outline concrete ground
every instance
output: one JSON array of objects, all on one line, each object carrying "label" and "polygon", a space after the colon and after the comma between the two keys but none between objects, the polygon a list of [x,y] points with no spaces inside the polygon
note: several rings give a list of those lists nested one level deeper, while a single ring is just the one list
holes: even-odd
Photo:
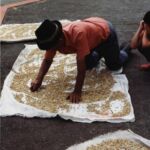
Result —
[{"label": "concrete ground", "polygon": [[1,7],[2,6],[7,4],[16,3],[14,2],[24,1],[22,0],[0,0]]},{"label": "concrete ground", "polygon": [[[28,119],[21,117],[9,117],[1,118],[1,133],[0,146],[2,150],[64,150],[71,145],[85,141],[102,134],[120,129],[130,129],[135,132],[149,139],[150,139],[150,107],[149,103],[150,99],[150,72],[142,72],[137,69],[137,65],[138,65],[147,61],[144,58],[136,49],[133,53],[132,58],[126,67],[124,72],[125,72],[129,81],[129,92],[131,96],[132,101],[135,112],[136,121],[132,123],[125,123],[115,124],[100,122],[91,123],[91,124],[78,123],[70,121],[66,121],[59,118],[59,117],[51,119],[44,119],[36,118]],[[47,0],[42,1],[28,5],[22,6],[12,9],[8,10],[3,22],[5,24],[16,23],[39,22],[46,18],[53,19],[67,19],[74,20],[92,16],[100,16],[111,21],[115,26],[117,30],[120,42],[129,40],[138,27],[139,22],[146,11],[150,10],[149,4],[149,0],[123,0],[125,1],[117,0],[93,0],[95,1],[87,0],[83,1],[77,0],[59,0],[55,1]],[[5,78],[9,72],[16,58],[20,52],[24,47],[24,43],[5,44],[3,42],[1,45],[1,67],[2,85]]]}]

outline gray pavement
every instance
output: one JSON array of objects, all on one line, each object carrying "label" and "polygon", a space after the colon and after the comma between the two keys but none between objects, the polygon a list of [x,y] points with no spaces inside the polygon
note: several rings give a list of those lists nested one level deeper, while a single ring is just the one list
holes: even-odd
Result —
[{"label": "gray pavement", "polygon": [[[136,121],[132,123],[110,124],[112,123],[97,122],[90,124],[78,123],[70,121],[66,121],[59,118],[59,117],[51,119],[44,119],[36,118],[28,119],[21,117],[9,117],[1,118],[1,142],[2,150],[65,150],[69,146],[73,144],[85,141],[98,135],[113,131],[120,129],[127,129],[129,128],[135,132],[145,137],[150,139],[150,107],[149,103],[150,99],[150,72],[142,72],[137,69],[136,66],[147,61],[144,58],[136,49],[133,53],[132,58],[127,65],[124,72],[126,74],[129,81],[129,90],[135,112]],[[93,0],[95,1],[87,0],[83,1],[77,0],[58,0],[54,1],[50,0],[43,0],[45,1],[23,6],[8,10],[3,23],[16,23],[39,22],[46,18],[55,19],[68,19],[72,20],[79,19],[92,16],[100,16],[111,21],[115,26],[117,30],[119,37],[120,42],[125,41],[130,39],[136,30],[138,26],[139,22],[146,11],[150,9],[149,4],[149,0],[123,0],[125,1],[117,0]],[[4,42],[1,46],[2,50],[1,64],[2,81],[2,85],[6,76],[9,72],[16,58],[20,52],[23,47],[24,43],[4,44]]]}]

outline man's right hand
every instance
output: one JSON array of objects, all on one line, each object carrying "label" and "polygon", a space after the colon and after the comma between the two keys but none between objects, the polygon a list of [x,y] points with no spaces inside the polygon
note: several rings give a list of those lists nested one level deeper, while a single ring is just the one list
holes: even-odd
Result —
[{"label": "man's right hand", "polygon": [[140,23],[139,27],[140,29],[141,32],[144,28],[144,20],[141,20]]},{"label": "man's right hand", "polygon": [[37,91],[40,87],[42,83],[42,82],[38,80],[34,80],[31,84],[30,90],[33,92]]}]

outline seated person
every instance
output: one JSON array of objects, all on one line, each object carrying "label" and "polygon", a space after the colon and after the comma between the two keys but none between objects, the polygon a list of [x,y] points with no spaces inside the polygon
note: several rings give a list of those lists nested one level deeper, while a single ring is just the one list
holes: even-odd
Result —
[{"label": "seated person", "polygon": [[146,64],[141,65],[140,68],[142,70],[149,70],[150,72],[150,11],[148,11],[144,16],[143,20],[139,22],[141,23],[140,24],[138,28],[138,29],[135,34],[131,40],[132,41],[128,44],[123,44],[125,45],[121,47],[124,47],[124,52],[125,50],[128,54],[132,49],[137,49],[143,54],[146,59],[147,59],[148,63]]}]

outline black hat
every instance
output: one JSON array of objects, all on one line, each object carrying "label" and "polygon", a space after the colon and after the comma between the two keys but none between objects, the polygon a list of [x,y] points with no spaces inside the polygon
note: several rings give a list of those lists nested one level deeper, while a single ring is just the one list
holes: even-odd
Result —
[{"label": "black hat", "polygon": [[37,38],[36,41],[39,48],[43,50],[47,50],[55,46],[55,44],[56,46],[59,40],[62,35],[62,26],[60,22],[55,20],[54,21],[46,20],[36,29],[35,34]]}]

